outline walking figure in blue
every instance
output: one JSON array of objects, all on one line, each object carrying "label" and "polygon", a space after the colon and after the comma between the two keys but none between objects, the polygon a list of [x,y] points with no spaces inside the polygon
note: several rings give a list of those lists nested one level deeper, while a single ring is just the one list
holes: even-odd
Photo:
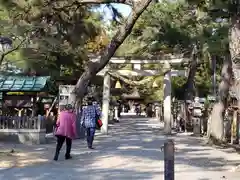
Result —
[{"label": "walking figure in blue", "polygon": [[86,127],[87,137],[87,144],[89,149],[94,149],[92,145],[93,145],[93,143],[96,127],[96,122],[99,118],[101,114],[100,110],[97,106],[93,104],[93,98],[89,97],[87,100],[87,105],[82,107],[81,118],[81,124],[85,129]]}]

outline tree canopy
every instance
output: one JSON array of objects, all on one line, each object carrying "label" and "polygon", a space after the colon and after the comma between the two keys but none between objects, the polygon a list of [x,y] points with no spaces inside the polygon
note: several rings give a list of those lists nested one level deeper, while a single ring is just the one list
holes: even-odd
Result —
[{"label": "tree canopy", "polygon": [[3,35],[12,38],[13,36],[20,39],[25,39],[24,46],[15,53],[15,57],[10,58],[18,60],[24,61],[23,65],[25,69],[31,69],[41,75],[50,75],[56,77],[63,75],[80,76],[83,71],[87,59],[88,52],[96,51],[102,48],[108,41],[101,23],[102,16],[98,12],[92,11],[93,6],[80,6],[77,4],[72,4],[67,1],[62,0],[57,2],[39,1],[3,1],[1,5],[3,10],[0,19],[3,23],[0,30]]},{"label": "tree canopy", "polygon": [[[0,18],[2,22],[1,31],[4,36],[17,37],[19,41],[14,41],[17,45],[24,40],[24,46],[20,49],[8,55],[9,59],[13,60],[17,63],[22,65],[26,69],[31,69],[35,71],[39,74],[47,74],[55,77],[62,76],[71,76],[76,77],[81,75],[88,62],[88,53],[100,54],[111,40],[102,24],[103,15],[93,9],[98,7],[98,5],[87,4],[83,6],[76,1],[70,2],[65,0],[57,1],[13,1],[2,1],[1,5],[2,9]],[[139,56],[151,56],[165,53],[182,54],[189,56],[191,53],[193,44],[200,41],[201,47],[201,59],[195,79],[197,88],[202,90],[200,95],[205,95],[211,91],[211,59],[214,55],[221,56],[228,42],[227,34],[228,26],[228,22],[224,21],[217,21],[211,17],[207,11],[210,9],[209,5],[200,6],[197,2],[182,0],[176,1],[162,1],[158,3],[150,5],[137,22],[131,34],[119,49],[116,55]],[[112,27],[118,28],[118,26],[125,23],[124,18],[111,6],[107,6],[110,7],[114,15],[113,19],[115,23]],[[180,77],[173,79],[173,86],[176,91],[175,94],[182,88],[185,78]],[[150,90],[154,82],[159,84],[159,89],[162,89],[162,74],[158,77],[155,77],[147,86]],[[158,90],[156,88],[151,91],[144,91],[154,95]],[[161,65],[154,65],[154,67],[146,66],[146,68],[161,68]],[[218,70],[222,61],[220,56],[218,63]],[[181,69],[184,67],[175,67]],[[198,6],[195,6],[196,2]]]},{"label": "tree canopy", "polygon": [[[198,8],[194,5],[184,0],[179,0],[177,1],[161,1],[161,3],[151,5],[143,14],[133,29],[132,33],[119,49],[117,54],[132,56],[140,55],[148,57],[155,55],[168,53],[175,54],[182,54],[191,58],[190,56],[193,46],[196,42],[200,44],[200,60],[198,63],[198,69],[195,78],[195,85],[197,88],[202,90],[198,91],[200,96],[207,96],[207,94],[211,93],[211,77],[212,75],[211,64],[213,56],[218,56],[217,61],[217,66],[218,74],[220,70],[222,62],[222,57],[227,48],[228,40],[228,22],[224,21],[216,21],[211,17],[202,9]],[[176,90],[174,94],[178,94],[179,90],[185,89],[183,87],[187,78],[180,77],[174,78],[173,82],[178,84],[173,84],[174,89]],[[183,69],[183,67],[175,67],[179,69]],[[220,80],[219,74],[217,80]]]},{"label": "tree canopy", "polygon": [[[198,95],[205,96],[211,92],[211,85],[210,78],[213,74],[212,67],[213,60],[217,59],[217,69],[219,84],[219,98],[213,111],[215,115],[213,119],[220,119],[215,125],[212,135],[221,140],[223,136],[223,115],[227,105],[227,98],[231,87],[235,87],[235,91],[240,95],[238,79],[239,81],[240,43],[240,0],[180,0],[172,1],[164,0],[150,4],[153,0],[142,0],[138,1],[128,0],[124,1],[116,0],[52,0],[1,0],[0,5],[0,19],[1,23],[0,30],[1,35],[13,40],[12,48],[1,52],[1,62],[11,59],[15,64],[17,63],[26,69],[34,70],[39,74],[49,75],[56,77],[70,75],[74,77],[79,77],[75,91],[77,104],[81,104],[81,100],[86,93],[88,86],[97,73],[105,67],[113,55],[142,56],[150,57],[154,55],[169,54],[180,54],[192,59],[188,67],[171,67],[181,69],[187,68],[189,70],[187,78],[174,77],[173,86],[176,90],[174,94],[184,94],[185,99]],[[140,85],[140,92],[151,99],[161,98],[162,75],[149,78],[138,77],[132,80],[146,82],[145,86],[141,87],[142,83],[131,83]],[[102,25],[103,16],[95,10],[101,4],[105,4],[113,11],[112,35],[108,36]],[[126,19],[110,3],[119,3],[129,5],[132,11]],[[90,53],[98,54],[100,58],[95,62],[91,62],[88,57]],[[154,68],[161,69],[161,65],[157,64],[153,67],[148,65],[144,68]],[[153,83],[158,85],[153,88]]]}]

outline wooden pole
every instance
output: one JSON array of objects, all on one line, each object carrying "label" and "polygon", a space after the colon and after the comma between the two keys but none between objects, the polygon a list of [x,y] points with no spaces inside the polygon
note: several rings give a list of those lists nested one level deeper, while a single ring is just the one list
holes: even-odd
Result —
[{"label": "wooden pole", "polygon": [[47,118],[50,114],[50,113],[52,110],[54,106],[55,105],[58,98],[57,96],[56,96],[51,106],[47,112],[46,116]]}]

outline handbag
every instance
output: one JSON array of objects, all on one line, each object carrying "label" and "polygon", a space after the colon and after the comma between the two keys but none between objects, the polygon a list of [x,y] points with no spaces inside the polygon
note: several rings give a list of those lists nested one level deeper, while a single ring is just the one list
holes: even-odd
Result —
[{"label": "handbag", "polygon": [[96,121],[96,125],[99,130],[102,126],[103,125],[102,120],[99,119]]},{"label": "handbag", "polygon": [[99,115],[97,113],[96,109],[95,109],[96,123],[96,127],[97,129],[101,129],[101,128],[103,124],[100,118],[99,119]]}]

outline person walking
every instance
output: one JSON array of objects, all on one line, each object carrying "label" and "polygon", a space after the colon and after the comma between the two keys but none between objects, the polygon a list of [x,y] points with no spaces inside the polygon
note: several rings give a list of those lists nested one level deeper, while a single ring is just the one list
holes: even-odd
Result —
[{"label": "person walking", "polygon": [[96,122],[99,118],[101,114],[100,110],[97,106],[93,104],[93,99],[88,97],[86,106],[84,106],[82,107],[81,118],[81,124],[85,129],[86,127],[87,137],[87,144],[89,149],[94,149],[92,145],[93,145],[93,143],[96,127]]},{"label": "person walking", "polygon": [[72,158],[70,154],[71,153],[72,139],[76,138],[77,134],[76,129],[76,115],[71,104],[69,104],[65,106],[65,109],[60,112],[59,117],[56,124],[56,132],[55,134],[57,138],[56,152],[55,153],[54,160],[57,161],[61,149],[64,142],[65,140],[66,142],[66,148],[65,159],[70,159]]}]

